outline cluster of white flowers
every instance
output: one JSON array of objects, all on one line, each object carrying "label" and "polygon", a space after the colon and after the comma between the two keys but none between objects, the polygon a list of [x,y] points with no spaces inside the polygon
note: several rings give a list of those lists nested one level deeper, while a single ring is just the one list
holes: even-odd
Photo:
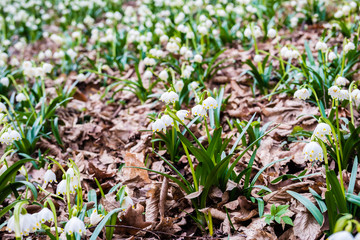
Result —
[{"label": "cluster of white flowers", "polygon": [[328,93],[334,100],[338,100],[342,101],[345,100],[349,100],[350,96],[348,90],[340,89],[338,86],[334,85],[328,89]]},{"label": "cluster of white flowers", "polygon": [[316,137],[322,140],[322,141],[326,141],[326,135],[331,135],[331,128],[328,124],[324,123],[319,123],[315,129],[313,133],[313,137]]},{"label": "cluster of white flowers", "polygon": [[[53,222],[54,220],[54,215],[52,211],[47,208],[43,208],[40,212],[32,214],[27,213],[25,214],[19,214],[20,234],[23,236],[27,236],[31,233],[33,233],[41,228],[41,224],[47,222]],[[14,232],[15,230],[15,217],[13,214],[13,216],[9,218],[9,220],[7,224],[6,230],[10,232]]]},{"label": "cluster of white flowers", "polygon": [[21,136],[19,132],[15,130],[8,129],[8,131],[4,132],[0,137],[0,142],[3,144],[11,144],[15,141],[17,141],[21,139]]},{"label": "cluster of white flowers", "polygon": [[300,55],[300,53],[296,50],[289,49],[289,48],[285,46],[281,48],[280,53],[281,57],[283,57],[285,59],[294,59],[299,57]]},{"label": "cluster of white flowers", "polygon": [[[69,175],[70,179],[69,193],[71,194],[75,194],[76,190],[79,186],[79,180],[77,176],[76,177],[75,172],[73,168],[70,168],[66,171],[66,175]],[[57,195],[61,195],[61,194],[65,196],[67,192],[67,182],[66,178],[59,182],[59,183],[57,186],[56,193]]]},{"label": "cluster of white flowers", "polygon": [[318,50],[323,51],[321,52],[326,52],[327,48],[328,48],[327,44],[321,41],[318,41],[316,44],[315,49]]},{"label": "cluster of white flowers", "polygon": [[171,92],[166,92],[161,95],[160,100],[161,101],[165,102],[167,104],[172,103],[176,103],[174,102],[179,100],[179,96],[173,91],[169,91]]},{"label": "cluster of white flowers", "polygon": [[334,233],[327,239],[330,240],[360,240],[360,233],[358,233],[355,237],[350,233],[346,231],[342,231]]}]

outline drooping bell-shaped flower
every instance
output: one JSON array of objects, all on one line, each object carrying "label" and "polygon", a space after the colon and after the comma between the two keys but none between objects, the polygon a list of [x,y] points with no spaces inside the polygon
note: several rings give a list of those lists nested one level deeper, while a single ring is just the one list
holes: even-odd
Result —
[{"label": "drooping bell-shaped flower", "polygon": [[318,161],[322,161],[323,159],[323,152],[321,147],[319,143],[317,142],[309,142],[304,148],[303,152],[305,155],[305,160],[314,161],[314,160]]},{"label": "drooping bell-shaped flower", "polygon": [[185,119],[185,117],[187,117],[189,113],[189,111],[185,110],[179,110],[178,112],[177,110],[176,116],[182,121],[186,120]]},{"label": "drooping bell-shaped flower", "polygon": [[45,172],[44,178],[44,182],[46,186],[48,183],[57,182],[56,180],[56,176],[54,172],[49,169]]},{"label": "drooping bell-shaped flower", "polygon": [[94,226],[98,224],[104,217],[102,214],[98,214],[98,213],[96,209],[94,209],[90,216],[90,224]]},{"label": "drooping bell-shaped flower", "polygon": [[319,123],[315,129],[313,133],[313,135],[317,137],[323,141],[326,141],[326,135],[331,135],[331,128],[328,124],[324,123]]},{"label": "drooping bell-shaped flower", "polygon": [[311,93],[308,89],[304,88],[298,90],[294,93],[294,97],[299,98],[297,99],[305,100],[309,98],[311,94]]},{"label": "drooping bell-shaped flower", "polygon": [[81,235],[85,233],[86,231],[85,225],[83,221],[76,217],[72,217],[66,224],[64,230],[64,232],[70,235],[74,234],[75,233],[79,233]]},{"label": "drooping bell-shaped flower", "polygon": [[209,97],[203,101],[203,107],[206,109],[216,109],[218,106],[218,104],[216,100],[212,97]]},{"label": "drooping bell-shaped flower", "polygon": [[162,121],[164,120],[158,119],[152,124],[152,131],[155,132],[165,131],[166,129],[165,123]]},{"label": "drooping bell-shaped flower", "polygon": [[200,116],[202,117],[207,116],[207,113],[205,108],[201,105],[197,105],[193,107],[192,110],[192,114],[195,116]]}]

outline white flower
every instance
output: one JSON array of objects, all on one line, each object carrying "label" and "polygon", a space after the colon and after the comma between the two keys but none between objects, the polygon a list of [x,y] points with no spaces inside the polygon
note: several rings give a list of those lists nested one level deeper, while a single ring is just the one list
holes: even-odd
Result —
[{"label": "white flower", "polygon": [[309,161],[317,160],[322,161],[323,159],[323,152],[321,147],[319,143],[315,142],[309,142],[304,148],[303,152],[305,155],[305,160],[311,160]]},{"label": "white flower", "polygon": [[200,83],[193,81],[195,82],[191,82],[189,86],[190,86],[190,88],[194,90],[198,88],[199,84]]},{"label": "white flower", "polygon": [[82,73],[81,73],[77,75],[77,80],[80,82],[82,82],[86,80],[87,79],[86,75],[85,75]]},{"label": "white flower", "polygon": [[43,71],[46,73],[50,73],[52,71],[53,67],[52,65],[48,63],[44,63],[42,67]]},{"label": "white flower", "polygon": [[182,121],[186,120],[185,119],[185,117],[187,117],[189,113],[189,111],[185,110],[179,110],[178,112],[177,110],[176,116]]},{"label": "white flower", "polygon": [[70,235],[72,235],[74,233],[79,233],[80,235],[84,234],[86,230],[85,225],[83,221],[76,217],[72,217],[66,224],[64,230],[64,232]]},{"label": "white flower", "polygon": [[167,80],[169,76],[166,69],[162,71],[159,73],[159,78],[164,81],[166,81]]},{"label": "white flower", "polygon": [[212,97],[209,97],[203,101],[203,107],[206,109],[216,109],[218,106],[218,104],[216,100]]},{"label": "white flower", "polygon": [[12,143],[12,138],[11,140],[10,132],[5,132],[1,135],[0,140],[1,143],[10,144]]},{"label": "white flower", "polygon": [[340,90],[337,86],[333,86],[328,89],[328,94],[334,99],[338,99],[340,95]]},{"label": "white flower", "polygon": [[21,136],[16,130],[11,130],[9,133],[10,137],[12,141],[16,141],[20,140]]},{"label": "white flower", "polygon": [[345,54],[346,53],[347,53],[351,50],[355,50],[355,46],[353,42],[351,42],[347,43],[344,47]]},{"label": "white flower", "polygon": [[350,96],[348,90],[343,90],[345,89],[341,90],[340,91],[339,97],[338,97],[340,101],[347,100],[351,99],[350,98]]},{"label": "white flower", "polygon": [[66,52],[67,55],[72,59],[74,59],[77,55],[77,53],[72,49],[68,49]]},{"label": "white flower", "polygon": [[127,195],[123,200],[120,207],[121,208],[124,210],[126,210],[129,206],[133,206],[134,204],[134,203],[131,197]]},{"label": "white flower", "polygon": [[302,89],[297,90],[294,94],[294,97],[298,98],[302,100],[306,100],[307,99],[311,96],[311,92],[308,89],[304,88]]},{"label": "white flower", "polygon": [[335,53],[331,51],[328,55],[329,62],[330,61],[332,61],[337,58],[336,54]]},{"label": "white flower", "polygon": [[66,195],[66,187],[67,183],[66,180],[62,180],[57,186],[56,193],[58,195],[63,194],[61,195]]},{"label": "white flower", "polygon": [[192,114],[196,116],[200,116],[202,117],[207,116],[207,113],[205,108],[201,105],[196,105],[196,106],[192,108]]},{"label": "white flower", "polygon": [[172,41],[168,42],[166,46],[166,50],[167,50],[172,53],[174,53],[178,51],[179,50],[179,46],[176,42]]},{"label": "white flower", "polygon": [[168,115],[163,115],[161,118],[161,119],[163,122],[165,126],[166,127],[170,126],[174,126],[174,122],[172,118]]},{"label": "white flower", "polygon": [[95,208],[90,216],[90,224],[94,226],[98,224],[104,217],[102,214],[98,214],[96,209]]},{"label": "white flower", "polygon": [[150,70],[146,70],[143,75],[143,79],[148,80],[152,78],[153,74]]},{"label": "white flower", "polygon": [[174,86],[174,87],[177,92],[181,92],[181,90],[182,90],[184,86],[184,82],[181,80],[180,80],[176,82]]},{"label": "white flower", "polygon": [[327,44],[321,41],[317,42],[317,43],[315,47],[316,50],[319,50],[325,52],[327,49]]},{"label": "white flower", "polygon": [[345,86],[350,82],[344,77],[342,77],[340,76],[336,79],[335,84],[338,86]]},{"label": "white flower", "polygon": [[3,77],[2,79],[1,77],[0,83],[5,86],[8,87],[9,85],[9,79],[7,77]]},{"label": "white flower", "polygon": [[339,232],[334,233],[327,239],[330,240],[354,240],[354,238],[351,233],[350,233],[346,231],[341,231]]},{"label": "white flower", "polygon": [[20,234],[26,236],[30,235],[28,234],[34,232],[38,229],[38,228],[40,224],[37,224],[38,222],[35,216],[31,214],[25,213],[27,214],[20,214]]},{"label": "white flower", "polygon": [[358,89],[354,89],[351,94],[352,99],[354,100],[356,104],[360,104],[360,90]]},{"label": "white flower", "polygon": [[45,174],[44,177],[44,182],[46,186],[48,183],[57,182],[56,180],[56,176],[54,172],[53,172],[49,169],[48,169]]},{"label": "white flower", "polygon": [[263,57],[260,55],[255,55],[254,60],[254,62],[258,63],[262,61]]},{"label": "white flower", "polygon": [[173,103],[179,99],[179,96],[173,91],[169,91],[171,92],[166,92],[161,95],[160,100],[166,103],[166,104]]},{"label": "white flower", "polygon": [[13,214],[9,219],[7,225],[6,230],[9,232],[15,231],[15,219]]},{"label": "white flower", "polygon": [[16,100],[17,102],[21,102],[26,100],[26,96],[22,93],[18,93],[16,96]]},{"label": "white flower", "polygon": [[183,71],[181,76],[184,78],[190,78],[192,71],[193,73],[194,68],[191,66],[186,66]]},{"label": "white flower", "polygon": [[5,104],[4,104],[0,102],[0,112],[2,112],[6,110],[6,108]]},{"label": "white flower", "polygon": [[319,123],[315,129],[313,133],[313,136],[315,136],[322,140],[322,141],[326,141],[326,135],[331,135],[331,128],[328,124],[324,123]]},{"label": "white flower", "polygon": [[250,38],[251,36],[251,29],[248,27],[247,27],[244,32],[245,37]]},{"label": "white flower", "polygon": [[53,212],[49,209],[45,207],[41,210],[41,211],[37,213],[37,220],[41,223],[49,222],[54,221],[54,216]]},{"label": "white flower", "polygon": [[166,131],[166,127],[164,122],[162,121],[164,120],[158,119],[152,124],[152,131],[155,132]]},{"label": "white flower", "polygon": [[66,172],[66,175],[69,175],[71,179],[72,180],[75,175],[75,172],[73,168],[68,168]]},{"label": "white flower", "polygon": [[144,59],[144,64],[147,66],[154,66],[156,63],[155,59],[147,57]]},{"label": "white flower", "polygon": [[275,38],[277,33],[275,29],[272,28],[268,30],[268,32],[267,36],[270,38]]},{"label": "white flower", "polygon": [[193,61],[199,63],[201,63],[203,60],[202,56],[200,54],[196,54],[194,57]]}]

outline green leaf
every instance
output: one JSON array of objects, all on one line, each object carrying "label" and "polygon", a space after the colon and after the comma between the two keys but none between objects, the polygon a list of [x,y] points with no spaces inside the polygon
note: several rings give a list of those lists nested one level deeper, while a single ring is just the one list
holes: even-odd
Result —
[{"label": "green leaf", "polygon": [[338,208],[341,214],[342,213],[348,213],[347,205],[346,202],[344,194],[342,190],[338,179],[334,171],[332,170],[326,173],[327,178],[329,181],[331,186],[331,190],[336,200]]},{"label": "green leaf", "polygon": [[118,209],[115,209],[108,213],[97,226],[92,234],[90,238],[90,240],[96,240],[98,236],[102,230],[105,225],[111,217],[114,214],[122,210],[121,208],[116,208]]},{"label": "green leaf", "polygon": [[352,170],[351,173],[351,175],[348,189],[348,193],[353,193],[356,180],[357,171],[358,167],[358,158],[356,155],[355,157]]},{"label": "green leaf", "polygon": [[288,216],[283,216],[282,219],[284,223],[289,225],[294,226],[292,219]]},{"label": "green leaf", "polygon": [[310,212],[314,217],[319,224],[321,227],[322,225],[324,220],[323,216],[320,211],[310,200],[303,196],[295,192],[288,190],[287,193],[288,193],[293,197],[303,204]]}]

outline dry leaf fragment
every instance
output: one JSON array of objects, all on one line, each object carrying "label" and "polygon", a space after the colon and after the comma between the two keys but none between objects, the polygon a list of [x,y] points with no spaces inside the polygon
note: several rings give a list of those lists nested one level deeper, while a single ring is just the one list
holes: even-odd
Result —
[{"label": "dry leaf fragment", "polygon": [[[120,217],[120,224],[122,225],[129,226],[137,228],[142,229],[152,224],[150,223],[152,222],[145,222],[143,213],[144,211],[144,207],[140,204],[136,204],[135,208],[129,206],[125,213],[119,213]],[[139,230],[131,228],[123,228],[121,227],[117,229],[121,232],[126,233],[128,233],[134,235],[139,231]]]},{"label": "dry leaf fragment", "polygon": [[148,173],[146,170],[135,168],[126,168],[129,167],[140,167],[144,168],[144,153],[136,153],[126,152],[124,159],[125,161],[125,168],[123,168],[123,177],[125,181],[135,178],[138,176],[146,183],[150,183],[151,182],[149,178]]}]

